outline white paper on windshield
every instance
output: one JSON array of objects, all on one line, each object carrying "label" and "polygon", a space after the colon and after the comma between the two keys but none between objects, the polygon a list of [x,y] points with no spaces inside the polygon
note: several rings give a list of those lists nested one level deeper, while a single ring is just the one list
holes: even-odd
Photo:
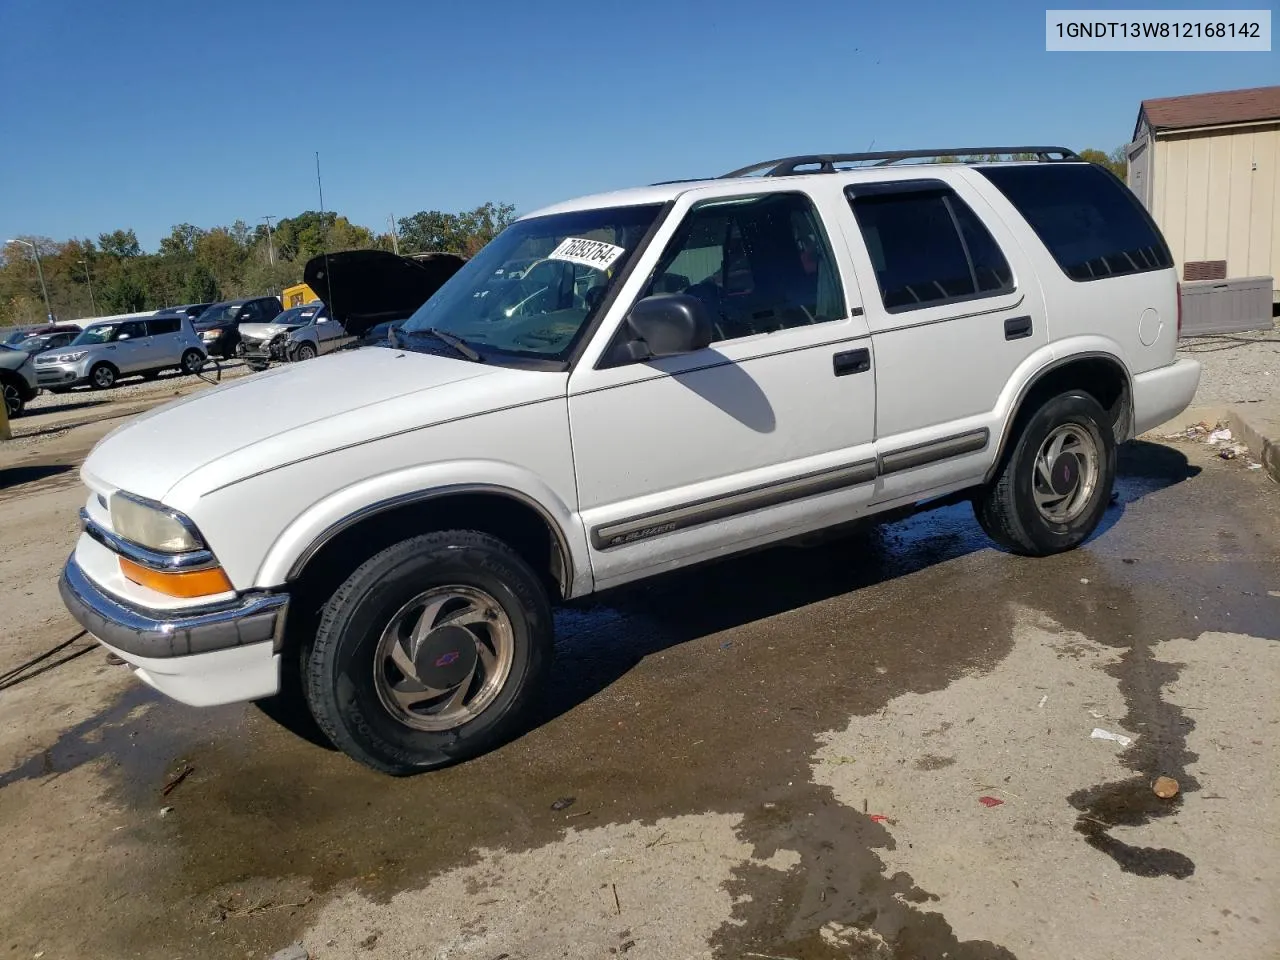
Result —
[{"label": "white paper on windshield", "polygon": [[624,248],[599,241],[571,237],[566,239],[549,255],[548,259],[564,260],[584,265],[604,272],[625,252]]}]

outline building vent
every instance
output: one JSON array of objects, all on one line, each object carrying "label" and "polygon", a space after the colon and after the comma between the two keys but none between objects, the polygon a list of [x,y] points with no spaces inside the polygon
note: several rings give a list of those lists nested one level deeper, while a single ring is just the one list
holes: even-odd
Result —
[{"label": "building vent", "polygon": [[1224,260],[1217,260],[1213,261],[1189,261],[1184,264],[1184,281],[1221,280],[1226,279],[1227,274],[1226,269],[1228,263]]}]

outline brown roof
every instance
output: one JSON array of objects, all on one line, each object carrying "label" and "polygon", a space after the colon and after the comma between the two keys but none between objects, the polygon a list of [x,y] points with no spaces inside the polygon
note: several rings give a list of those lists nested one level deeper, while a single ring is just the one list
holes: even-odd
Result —
[{"label": "brown roof", "polygon": [[1138,123],[1139,127],[1144,113],[1153,130],[1170,130],[1280,119],[1280,86],[1263,87],[1147,100],[1142,101]]}]

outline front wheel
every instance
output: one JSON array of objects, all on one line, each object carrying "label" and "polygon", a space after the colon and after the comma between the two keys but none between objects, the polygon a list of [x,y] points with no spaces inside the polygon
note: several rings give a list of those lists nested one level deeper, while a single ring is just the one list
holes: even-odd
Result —
[{"label": "front wheel", "polygon": [[1116,472],[1116,447],[1112,427],[1105,411],[1092,396],[1077,390],[1048,399],[1025,423],[991,483],[975,499],[975,512],[982,527],[993,540],[1015,553],[1032,556],[1045,556],[1075,548],[1093,534],[1107,507]]},{"label": "front wheel", "polygon": [[326,603],[313,643],[303,653],[304,687],[311,712],[326,735],[349,756],[381,772],[397,775],[416,773],[473,757],[495,747],[517,732],[538,690],[552,656],[553,627],[549,600],[540,580],[519,555],[501,541],[476,531],[447,531],[415,537],[381,551],[355,571]]},{"label": "front wheel", "polygon": [[191,375],[198,373],[205,363],[205,357],[200,351],[193,349],[189,349],[181,355],[181,369],[184,374]]},{"label": "front wheel", "polygon": [[104,390],[112,388],[115,384],[119,374],[112,365],[107,363],[99,363],[91,369],[89,376],[90,383],[93,389]]},{"label": "front wheel", "polygon": [[317,355],[316,347],[309,343],[303,343],[296,348],[294,356],[296,362],[300,362],[314,359]]}]

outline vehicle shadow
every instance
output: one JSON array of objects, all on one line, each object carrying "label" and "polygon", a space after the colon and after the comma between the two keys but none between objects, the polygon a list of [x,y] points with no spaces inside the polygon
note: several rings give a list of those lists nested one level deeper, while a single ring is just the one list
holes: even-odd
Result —
[{"label": "vehicle shadow", "polygon": [[60,413],[104,405],[110,402],[106,397],[100,399],[86,400],[75,399],[29,409],[24,416],[23,420],[30,420],[46,414]]},{"label": "vehicle shadow", "polygon": [[0,489],[5,489],[33,482],[68,472],[74,469],[73,465],[63,464],[44,464],[40,465],[17,466],[5,468],[0,468]]},{"label": "vehicle shadow", "polygon": [[[726,631],[920,571],[982,550],[999,551],[979,527],[968,502],[941,507],[886,524],[872,521],[813,546],[784,545],[668,574],[569,604],[556,614],[557,657],[547,695],[532,724],[546,724],[601,692],[646,657],[670,647]],[[1121,519],[1127,505],[1201,473],[1179,450],[1158,444],[1135,442],[1124,445],[1119,455],[1116,494],[1094,537],[1102,536]]]}]

